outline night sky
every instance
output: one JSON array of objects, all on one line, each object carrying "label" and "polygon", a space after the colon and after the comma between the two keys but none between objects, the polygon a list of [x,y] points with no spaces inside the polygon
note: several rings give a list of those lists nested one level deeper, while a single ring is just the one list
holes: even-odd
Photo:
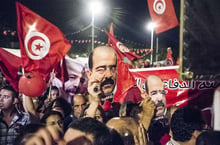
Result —
[{"label": "night sky", "polygon": [[[104,4],[104,12],[99,16],[95,17],[95,25],[96,27],[104,30],[108,30],[111,22],[115,23],[114,24],[114,32],[118,39],[124,43],[128,42],[128,47],[130,46],[138,48],[150,48],[150,31],[146,31],[146,26],[147,22],[151,20],[149,14],[147,0],[102,0]],[[91,23],[91,13],[88,12],[88,7],[87,5],[89,0],[19,0],[19,2],[48,20],[60,28],[63,33],[65,34],[68,39],[72,39],[79,38],[80,34],[74,32],[76,32],[87,26]],[[11,40],[13,41],[17,41],[17,35],[12,38],[7,38],[2,34],[3,30],[8,29],[6,30],[16,31],[16,19],[15,0],[1,0],[0,5],[0,29],[1,33],[0,35],[1,39],[0,43],[0,47],[6,47],[8,46],[7,42]],[[159,37],[159,49],[161,47],[166,48],[170,46],[173,48],[174,55],[176,58],[178,54],[179,42],[179,27],[175,28],[157,35],[154,33],[154,38]],[[173,0],[174,6],[178,20],[179,20],[179,6],[180,8],[179,0]],[[99,39],[104,39],[107,43],[107,36],[102,35],[98,35]]]}]

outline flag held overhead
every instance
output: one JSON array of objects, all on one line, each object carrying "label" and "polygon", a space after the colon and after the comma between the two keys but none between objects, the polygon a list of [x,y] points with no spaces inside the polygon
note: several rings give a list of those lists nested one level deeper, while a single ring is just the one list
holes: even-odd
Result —
[{"label": "flag held overhead", "polygon": [[172,1],[173,0],[146,0],[148,1],[148,5],[150,14],[152,20],[156,25],[155,29],[157,34],[161,33],[162,32],[166,31],[175,27],[179,25],[179,23],[176,16],[174,8]]},{"label": "flag held overhead", "polygon": [[52,70],[57,64],[66,54],[70,48],[71,46],[65,37],[59,29],[54,25],[48,21],[32,11],[18,2],[16,2],[17,16],[17,28],[20,46],[21,56],[22,62],[22,66],[24,70],[29,72],[32,71],[39,72],[44,78],[48,77],[48,76]]}]

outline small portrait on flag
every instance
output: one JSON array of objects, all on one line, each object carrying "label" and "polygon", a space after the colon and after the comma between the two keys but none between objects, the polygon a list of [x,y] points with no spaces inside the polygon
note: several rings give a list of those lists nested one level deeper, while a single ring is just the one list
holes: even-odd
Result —
[{"label": "small portrait on flag", "polygon": [[85,66],[77,60],[66,57],[65,59],[66,63],[67,70],[68,74],[68,79],[65,83],[65,90],[68,95],[71,96],[75,95],[77,93],[82,93],[87,92],[87,77],[85,73]]}]

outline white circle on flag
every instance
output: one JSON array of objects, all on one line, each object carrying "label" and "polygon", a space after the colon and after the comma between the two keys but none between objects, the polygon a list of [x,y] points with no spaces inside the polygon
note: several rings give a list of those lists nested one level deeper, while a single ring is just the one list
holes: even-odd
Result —
[{"label": "white circle on flag", "polygon": [[160,15],[161,15],[165,12],[166,8],[166,4],[165,0],[154,0],[153,7],[153,9],[155,12],[156,13]]},{"label": "white circle on flag", "polygon": [[121,52],[129,52],[129,49],[122,44],[121,42],[117,42],[116,45],[119,49]]},{"label": "white circle on flag", "polygon": [[39,60],[46,56],[48,54],[50,47],[50,42],[47,36],[44,34],[40,32],[30,32],[26,35],[25,40],[25,49],[28,56],[29,57],[34,60]]}]

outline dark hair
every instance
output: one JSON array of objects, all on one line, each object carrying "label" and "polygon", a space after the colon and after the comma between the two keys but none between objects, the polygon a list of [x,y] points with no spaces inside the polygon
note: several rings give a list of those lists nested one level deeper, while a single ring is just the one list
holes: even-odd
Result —
[{"label": "dark hair", "polygon": [[53,106],[56,102],[58,106],[61,107],[64,112],[64,118],[68,116],[72,112],[72,108],[70,104],[70,103],[67,102],[64,98],[60,97],[55,99],[49,104],[48,108],[46,108],[45,113],[50,112],[53,108]]},{"label": "dark hair", "polygon": [[89,69],[92,70],[93,66],[93,55],[94,51],[93,51],[89,54],[88,65]]},{"label": "dark hair", "polygon": [[15,91],[13,87],[9,85],[5,85],[7,86],[4,86],[0,89],[2,90],[4,90],[2,89],[7,90],[12,92],[13,101],[16,97],[17,99],[19,94],[17,91]]},{"label": "dark hair", "polygon": [[64,120],[64,118],[62,114],[60,112],[56,111],[52,111],[45,113],[41,119],[40,122],[42,123],[46,123],[47,118],[52,115],[57,115],[62,119],[60,120]]},{"label": "dark hair", "polygon": [[54,86],[51,86],[51,88],[49,87],[46,89],[42,95],[38,97],[39,101],[39,104],[36,110],[38,111],[36,112],[40,112],[40,108],[41,109],[43,105],[45,100],[46,100],[48,95],[49,95],[49,92],[53,90],[57,90],[59,93],[59,91],[58,87]]},{"label": "dark hair", "polygon": [[85,136],[82,136],[78,137],[68,142],[67,145],[93,145],[91,141],[86,137]]},{"label": "dark hair", "polygon": [[[105,112],[101,106],[99,105],[98,104],[97,110],[101,111],[100,112],[100,114],[103,119],[103,123],[106,123],[107,121],[106,117]],[[83,117],[85,114],[85,110],[89,108],[89,105],[87,105],[83,110],[80,116],[81,117]]]},{"label": "dark hair", "polygon": [[33,133],[35,133],[42,128],[46,127],[45,126],[45,125],[37,123],[31,123],[29,124],[28,124],[22,127],[21,131],[19,136],[15,137],[17,138],[15,139],[13,144],[16,145],[25,145],[26,142],[28,138],[32,136]]},{"label": "dark hair", "polygon": [[205,131],[207,132],[202,132],[198,137],[196,140],[196,145],[219,145],[220,137],[220,131]]},{"label": "dark hair", "polygon": [[203,118],[200,110],[195,108],[189,107],[186,107],[182,108],[178,108],[174,113],[171,119],[171,128],[173,135],[173,139],[176,141],[182,141],[182,142],[190,140],[190,137],[191,139],[193,133],[195,130],[202,131],[205,125],[205,122]]},{"label": "dark hair", "polygon": [[114,138],[111,133],[108,127],[104,124],[92,118],[88,117],[85,118],[81,118],[72,122],[69,126],[69,128],[75,129],[84,132],[85,134],[89,134],[93,136],[93,144],[96,145],[118,145],[114,143]]}]

